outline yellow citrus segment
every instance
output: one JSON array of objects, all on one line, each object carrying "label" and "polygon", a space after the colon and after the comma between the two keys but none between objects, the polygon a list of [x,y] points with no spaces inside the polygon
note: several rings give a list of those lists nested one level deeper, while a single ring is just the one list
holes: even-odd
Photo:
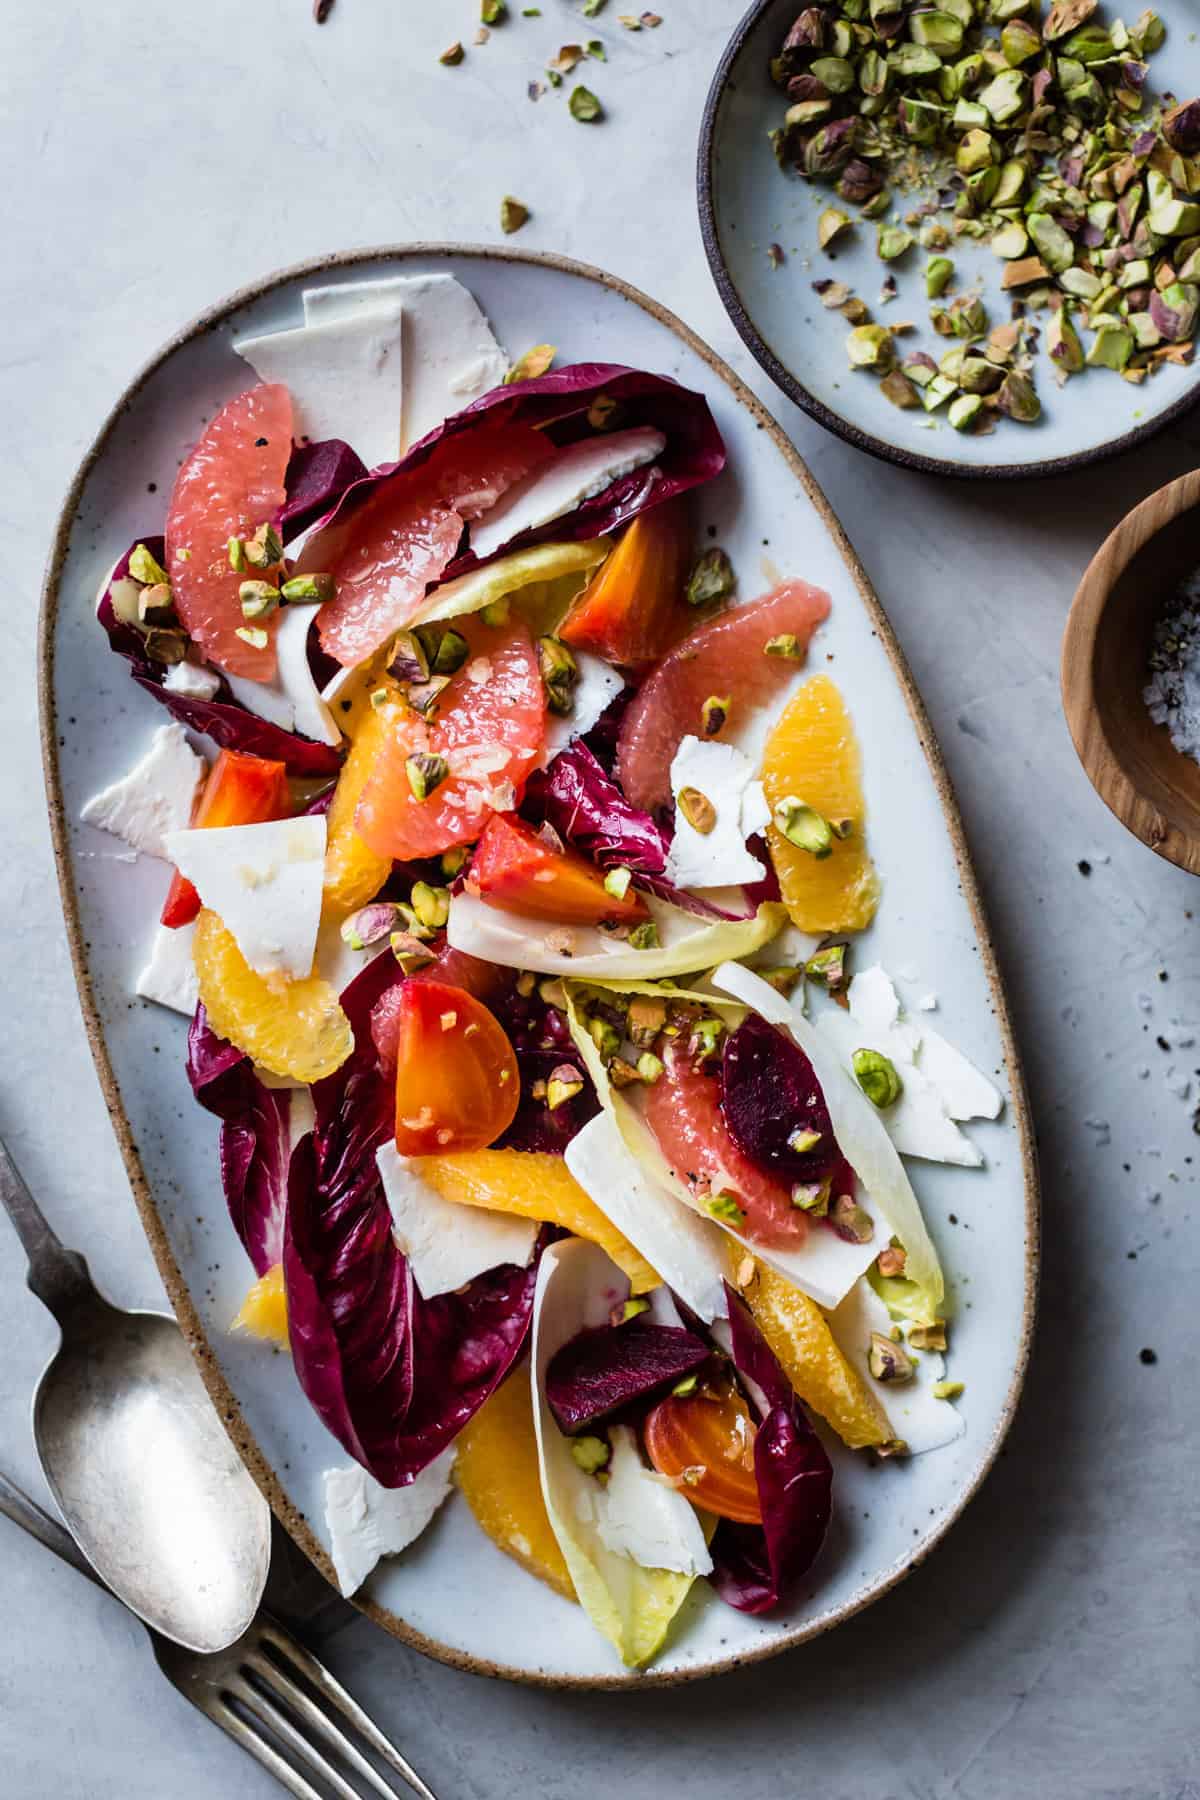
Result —
[{"label": "yellow citrus segment", "polygon": [[287,1348],[290,1344],[282,1264],[276,1264],[253,1284],[231,1326],[232,1330]]},{"label": "yellow citrus segment", "polygon": [[[741,1290],[757,1325],[801,1399],[830,1424],[850,1448],[863,1448],[887,1442],[894,1435],[883,1411],[863,1377],[844,1356],[833,1337],[823,1312],[810,1298],[762,1262],[756,1262],[754,1276]],[[728,1252],[731,1269],[742,1277],[745,1251],[737,1245],[730,1245]]]},{"label": "yellow citrus segment", "polygon": [[568,1599],[576,1598],[570,1574],[547,1515],[540,1482],[528,1365],[522,1364],[491,1396],[456,1437],[455,1478],[482,1529],[502,1551]]},{"label": "yellow citrus segment", "polygon": [[197,922],[193,953],[201,997],[212,1029],[273,1074],[307,1084],[334,1073],[353,1050],[353,1033],[332,986],[316,975],[292,982],[278,976],[264,977],[249,967],[231,934],[214,912],[201,910]]},{"label": "yellow citrus segment", "polygon": [[322,919],[340,920],[371,900],[386,881],[391,869],[391,860],[372,851],[355,830],[355,815],[364,787],[389,731],[388,715],[372,708],[362,716],[341,771],[327,817],[327,832]]},{"label": "yellow citrus segment", "polygon": [[420,1173],[444,1199],[555,1224],[599,1245],[631,1280],[633,1293],[642,1293],[661,1284],[658,1274],[605,1216],[569,1172],[561,1157],[547,1153],[487,1149],[415,1160]]},{"label": "yellow citrus segment", "polygon": [[871,922],[879,900],[879,880],[866,848],[860,752],[851,720],[836,684],[821,674],[804,683],[779,718],[767,742],[762,765],[763,788],[770,806],[794,796],[827,819],[850,821],[849,836],[834,839],[830,854],[820,858],[788,842],[772,822],[766,834],[784,900],[795,926],[814,934],[861,930]]}]

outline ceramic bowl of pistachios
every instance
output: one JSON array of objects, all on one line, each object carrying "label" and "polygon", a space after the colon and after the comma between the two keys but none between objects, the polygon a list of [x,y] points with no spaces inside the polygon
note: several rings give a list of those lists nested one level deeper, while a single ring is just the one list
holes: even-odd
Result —
[{"label": "ceramic bowl of pistachios", "polygon": [[1061,672],[1064,707],[1076,750],[1098,794],[1127,828],[1162,857],[1200,874],[1200,471],[1194,471],[1154,493],[1122,520],[1094,557],[1074,597],[1064,639]]},{"label": "ceramic bowl of pistachios", "polygon": [[1089,0],[933,0],[914,9],[906,0],[758,0],[739,24],[717,68],[703,116],[698,157],[699,218],[711,270],[733,324],[763,368],[790,398],[828,428],[872,454],[935,474],[1020,478],[1064,472],[1130,448],[1181,416],[1200,395],[1193,354],[1200,323],[1200,98],[1200,43],[1193,0],[1162,0],[1152,13]]}]

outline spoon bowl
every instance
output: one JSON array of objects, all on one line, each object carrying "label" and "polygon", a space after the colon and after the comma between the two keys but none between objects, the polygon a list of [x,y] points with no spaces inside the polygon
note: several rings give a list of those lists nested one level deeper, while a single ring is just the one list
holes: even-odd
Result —
[{"label": "spoon bowl", "polygon": [[1143,700],[1155,622],[1178,585],[1200,565],[1200,471],[1193,471],[1155,492],[1123,519],[1093,558],[1073,599],[1063,643],[1061,679],[1066,716],[1077,753],[1096,791],[1122,823],[1160,856],[1200,875],[1200,765],[1174,748],[1166,727],[1153,723]]},{"label": "spoon bowl", "polygon": [[33,1408],[34,1439],[49,1487],[75,1540],[97,1573],[132,1611],[167,1638],[196,1652],[220,1652],[243,1635],[258,1610],[267,1579],[271,1543],[270,1510],[221,1427],[176,1321],[159,1313],[122,1311],[112,1305],[93,1287],[84,1258],[60,1244],[0,1143],[0,1196],[29,1255],[28,1285],[59,1321],[63,1341],[39,1381]]}]

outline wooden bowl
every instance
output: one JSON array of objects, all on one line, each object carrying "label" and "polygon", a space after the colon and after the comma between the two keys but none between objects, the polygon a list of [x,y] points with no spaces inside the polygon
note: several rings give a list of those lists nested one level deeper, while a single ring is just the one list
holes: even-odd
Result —
[{"label": "wooden bowl", "polygon": [[1074,597],[1064,637],[1061,672],[1063,703],[1076,751],[1097,793],[1126,827],[1159,855],[1194,873],[1200,873],[1200,765],[1174,749],[1166,727],[1153,724],[1143,700],[1153,630],[1161,608],[1184,579],[1200,567],[1200,470],[1163,486],[1127,515],[1093,558]]}]

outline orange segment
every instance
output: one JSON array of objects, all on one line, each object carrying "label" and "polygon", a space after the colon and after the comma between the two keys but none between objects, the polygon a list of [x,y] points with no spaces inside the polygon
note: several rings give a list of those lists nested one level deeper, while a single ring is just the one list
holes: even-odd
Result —
[{"label": "orange segment", "polygon": [[481,1528],[502,1551],[568,1599],[575,1599],[574,1587],[546,1511],[540,1483],[528,1364],[521,1364],[472,1417],[456,1439],[455,1478]]},{"label": "orange segment", "polygon": [[865,843],[865,812],[858,742],[840,691],[828,677],[820,674],[804,684],[785,708],[767,742],[762,769],[763,786],[770,807],[789,797],[796,797],[828,819],[851,821],[850,835],[843,840],[835,838],[830,855],[821,859],[788,842],[771,823],[766,834],[783,896],[794,925],[813,934],[860,930],[869,925],[878,904],[880,884]]},{"label": "orange segment", "polygon": [[660,1285],[660,1277],[599,1209],[571,1175],[561,1157],[548,1153],[485,1149],[480,1151],[417,1159],[419,1173],[444,1199],[559,1225],[576,1235],[600,1245],[629,1278],[635,1293],[641,1293]]},{"label": "orange segment", "polygon": [[[830,1424],[849,1447],[858,1449],[887,1442],[894,1435],[887,1419],[864,1379],[846,1359],[831,1334],[826,1318],[815,1302],[762,1262],[754,1264],[754,1276],[741,1290],[757,1325],[801,1399]],[[746,1254],[735,1244],[730,1244],[727,1254],[732,1273],[742,1277]]]},{"label": "orange segment", "polygon": [[355,829],[355,815],[365,784],[389,734],[386,715],[371,706],[363,715],[341,771],[327,817],[327,842],[321,919],[339,921],[374,898],[390,874],[392,860],[370,849]]},{"label": "orange segment", "polygon": [[332,986],[316,975],[295,981],[259,975],[246,963],[233,936],[214,912],[201,910],[197,922],[193,953],[201,997],[212,1029],[273,1074],[307,1084],[330,1075],[346,1060],[353,1047],[353,1033]]},{"label": "orange segment", "polygon": [[276,1264],[253,1284],[232,1323],[230,1329],[286,1348],[290,1347],[285,1291],[282,1264]]}]

